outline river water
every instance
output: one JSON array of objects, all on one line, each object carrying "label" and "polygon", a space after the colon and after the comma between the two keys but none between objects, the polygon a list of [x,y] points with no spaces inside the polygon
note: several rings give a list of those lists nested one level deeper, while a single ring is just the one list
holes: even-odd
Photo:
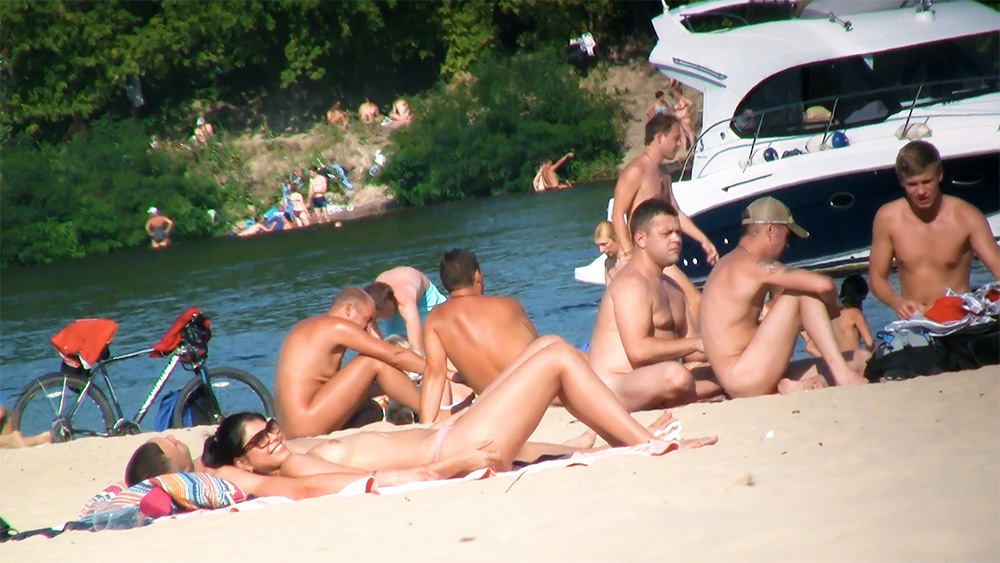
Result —
[{"label": "river water", "polygon": [[[603,288],[574,282],[573,269],[594,260],[593,227],[604,215],[613,185],[604,183],[561,192],[502,197],[395,211],[384,215],[346,223],[339,230],[331,225],[247,238],[229,237],[175,245],[163,250],[137,250],[37,267],[11,267],[2,272],[0,300],[0,389],[9,408],[30,379],[58,369],[60,361],[47,339],[74,318],[108,317],[121,325],[112,343],[112,354],[147,348],[160,339],[176,316],[193,304],[213,318],[209,366],[232,366],[251,372],[272,389],[277,352],[288,329],[300,319],[325,312],[337,290],[352,284],[364,285],[385,269],[405,264],[423,270],[440,287],[436,267],[443,252],[457,245],[474,250],[478,255],[488,293],[517,297],[541,333],[557,333],[578,346],[588,341]],[[140,358],[112,366],[110,371],[127,417],[134,413],[163,365],[163,361]],[[873,329],[893,320],[889,311],[869,297],[864,311]],[[188,377],[178,370],[165,389],[179,388]],[[985,282],[989,275],[978,265],[973,283]],[[142,426],[152,428],[149,416]]]}]

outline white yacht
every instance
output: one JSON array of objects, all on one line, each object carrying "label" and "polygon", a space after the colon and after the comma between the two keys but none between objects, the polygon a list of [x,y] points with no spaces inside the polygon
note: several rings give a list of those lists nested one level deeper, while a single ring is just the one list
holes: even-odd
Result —
[{"label": "white yacht", "polygon": [[[973,203],[987,215],[997,235],[1000,224],[1000,12],[973,0],[712,0],[669,10],[651,20],[659,40],[649,59],[663,74],[703,93],[702,130],[674,192],[680,206],[725,254],[738,243],[740,213],[755,198],[770,194],[784,202],[811,233],[810,239],[793,242],[783,258],[790,263],[824,268],[867,261],[873,218],[879,206],[902,195],[893,167],[897,151],[911,139],[925,138],[941,151],[945,172],[942,190]],[[698,244],[686,244],[680,265],[693,280],[705,277],[709,271]],[[576,272],[578,281],[603,284],[602,258]]]}]

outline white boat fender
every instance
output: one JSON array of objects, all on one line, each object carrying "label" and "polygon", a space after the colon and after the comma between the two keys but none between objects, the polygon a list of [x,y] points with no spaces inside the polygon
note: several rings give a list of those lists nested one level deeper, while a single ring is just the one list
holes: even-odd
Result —
[{"label": "white boat fender", "polygon": [[900,125],[895,132],[896,137],[900,139],[918,140],[932,136],[932,130],[924,123],[913,123],[906,127],[904,134],[904,125]]}]

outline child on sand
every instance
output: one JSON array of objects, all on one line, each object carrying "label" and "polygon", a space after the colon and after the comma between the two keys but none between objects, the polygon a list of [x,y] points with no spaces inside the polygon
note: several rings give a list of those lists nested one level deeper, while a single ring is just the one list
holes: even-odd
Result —
[{"label": "child on sand", "polygon": [[[867,297],[869,290],[867,283],[862,275],[853,274],[846,277],[842,283],[840,292],[841,310],[840,316],[830,321],[842,352],[848,352],[860,349],[859,338],[864,341],[865,347],[868,351],[873,351],[873,339],[868,325],[862,313],[862,302]],[[802,335],[807,353],[815,357],[820,357],[819,351],[803,331]]]}]

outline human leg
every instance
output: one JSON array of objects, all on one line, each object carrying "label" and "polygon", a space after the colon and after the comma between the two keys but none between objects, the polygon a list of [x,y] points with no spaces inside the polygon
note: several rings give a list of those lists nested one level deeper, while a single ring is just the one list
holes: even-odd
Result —
[{"label": "human leg", "polygon": [[323,384],[308,405],[296,412],[295,420],[280,420],[282,426],[289,437],[312,436],[324,434],[341,428],[366,396],[373,381],[392,398],[411,408],[419,409],[419,392],[407,376],[397,369],[379,360],[364,356],[358,356],[349,362],[331,378]]},{"label": "human leg", "polygon": [[751,340],[738,359],[728,366],[713,365],[718,381],[732,398],[757,396],[775,392],[779,383],[786,375],[800,326],[799,298],[795,295],[783,294],[776,299]]},{"label": "human leg", "polygon": [[602,379],[629,412],[664,408],[686,404],[697,400],[695,379],[689,370],[678,361],[668,361],[638,368],[626,374],[603,375]]},{"label": "human leg", "polygon": [[860,373],[848,365],[845,355],[841,352],[826,306],[820,299],[808,294],[797,296],[800,302],[801,324],[806,333],[819,351],[822,358],[829,370],[834,382],[838,385],[867,383]]},{"label": "human leg", "polygon": [[578,418],[613,445],[635,445],[647,442],[654,437],[635,420],[591,369],[583,357],[568,343],[562,341],[551,344],[522,360],[516,368],[498,378],[498,382],[483,393],[467,414],[457,421],[443,443],[442,455],[447,456],[490,438],[508,468],[517,453],[537,426],[549,404],[556,395],[561,394],[564,402]]}]

